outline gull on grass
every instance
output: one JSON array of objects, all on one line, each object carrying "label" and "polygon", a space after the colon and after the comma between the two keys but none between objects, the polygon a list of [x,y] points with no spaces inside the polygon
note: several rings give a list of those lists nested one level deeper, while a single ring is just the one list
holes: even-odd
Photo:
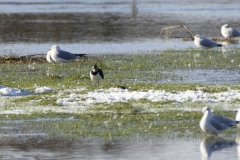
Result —
[{"label": "gull on grass", "polygon": [[238,122],[232,119],[228,118],[212,113],[210,108],[208,107],[204,107],[202,110],[203,114],[204,113],[202,118],[200,122],[200,127],[204,132],[212,134],[218,134],[231,127],[237,125]]},{"label": "gull on grass", "polygon": [[222,45],[223,44],[219,44],[211,40],[206,38],[199,35],[196,35],[194,38],[194,43],[197,47],[198,48],[208,49],[210,48],[217,47],[221,47]]},{"label": "gull on grass", "polygon": [[238,37],[240,36],[240,32],[235,29],[230,27],[228,24],[224,24],[221,28],[221,33],[224,38],[229,39],[233,38]]},{"label": "gull on grass", "polygon": [[83,57],[87,54],[75,54],[65,51],[61,50],[59,46],[55,45],[51,47],[47,54],[46,58],[48,62],[64,63],[72,61],[76,59],[78,59]]},{"label": "gull on grass", "polygon": [[92,70],[90,72],[90,77],[91,81],[94,81],[96,86],[97,83],[99,86],[99,81],[100,81],[104,79],[104,75],[102,70],[98,68],[96,64],[92,67]]}]

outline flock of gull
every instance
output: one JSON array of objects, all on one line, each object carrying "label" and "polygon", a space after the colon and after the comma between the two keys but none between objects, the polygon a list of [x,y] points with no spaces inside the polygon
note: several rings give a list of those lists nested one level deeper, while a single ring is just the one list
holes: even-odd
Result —
[{"label": "flock of gull", "polygon": [[[196,35],[194,38],[194,44],[199,48],[207,49],[215,47],[221,47],[222,45],[223,44],[218,44],[218,43],[211,40],[207,38],[203,37],[199,35]],[[231,39],[237,37],[239,37],[240,36],[240,32],[235,29],[230,27],[228,24],[224,24],[221,28],[221,33],[223,37],[227,39]]]},{"label": "flock of gull", "polygon": [[[214,134],[218,134],[229,128],[233,126],[236,126],[240,120],[240,113],[237,114],[235,120],[212,113],[210,108],[208,107],[204,107],[202,111],[203,111],[203,116],[200,122],[200,127],[203,131],[212,135]],[[61,50],[59,46],[55,45],[50,48],[49,50],[46,57],[46,58],[48,62],[63,63],[69,62],[79,58],[81,58],[85,56],[85,54],[75,54],[65,51]],[[221,47],[222,45],[215,42],[209,39],[203,37],[197,34],[194,38],[194,44],[199,48],[207,49],[215,47]],[[234,38],[240,36],[240,32],[232,28],[230,28],[228,24],[226,24],[221,27],[221,32],[224,38],[229,39]],[[104,75],[102,70],[98,68],[96,64],[95,64],[90,72],[90,79],[96,83],[94,84],[99,84],[100,80],[104,79]]]}]

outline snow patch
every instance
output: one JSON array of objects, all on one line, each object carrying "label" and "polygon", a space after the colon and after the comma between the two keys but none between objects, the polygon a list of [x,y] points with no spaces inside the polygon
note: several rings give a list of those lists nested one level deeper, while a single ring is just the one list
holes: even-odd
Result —
[{"label": "snow patch", "polygon": [[228,102],[235,100],[240,100],[240,91],[238,90],[230,90],[226,92],[214,93],[206,93],[200,90],[197,91],[189,90],[182,92],[167,92],[164,90],[150,90],[145,92],[143,91],[130,91],[127,89],[113,88],[109,88],[111,89],[102,89],[96,90],[92,92],[88,92],[87,94],[81,94],[73,93],[69,95],[66,97],[58,98],[56,102],[60,105],[78,105],[83,104],[85,105],[97,103],[105,103],[124,102],[132,100],[136,100],[143,99],[149,100],[153,102],[164,102],[169,101],[182,102],[180,103],[187,102],[205,102],[209,103]]},{"label": "snow patch", "polygon": [[34,93],[44,93],[53,91],[53,89],[45,86],[44,87],[40,87],[35,89]]},{"label": "snow patch", "polygon": [[28,95],[31,93],[29,92],[24,90],[13,88],[6,87],[4,86],[0,86],[0,95],[5,96],[21,96]]}]

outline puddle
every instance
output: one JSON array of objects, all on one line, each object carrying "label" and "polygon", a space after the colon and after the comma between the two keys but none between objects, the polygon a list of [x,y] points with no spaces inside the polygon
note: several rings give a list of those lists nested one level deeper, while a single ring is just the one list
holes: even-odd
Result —
[{"label": "puddle", "polygon": [[239,71],[227,70],[200,70],[197,69],[193,70],[175,70],[172,72],[161,72],[168,76],[168,79],[162,80],[160,80],[160,83],[164,83],[168,82],[173,83],[194,83],[213,84],[238,84],[240,81],[240,76]]}]

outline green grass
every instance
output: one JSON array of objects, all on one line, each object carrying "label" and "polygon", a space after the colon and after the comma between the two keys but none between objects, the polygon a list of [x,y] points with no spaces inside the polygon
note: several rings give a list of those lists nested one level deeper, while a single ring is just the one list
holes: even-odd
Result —
[{"label": "green grass", "polygon": [[[203,134],[199,127],[199,121],[202,115],[200,111],[203,106],[210,105],[215,109],[217,113],[234,118],[234,113],[228,110],[220,111],[221,108],[225,108],[226,104],[231,111],[239,105],[239,99],[229,103],[210,104],[195,102],[177,103],[173,101],[154,102],[144,99],[123,102],[94,104],[87,106],[83,109],[79,108],[79,112],[73,113],[69,111],[72,109],[60,105],[56,102],[58,97],[69,97],[72,93],[79,94],[85,94],[98,88],[107,89],[111,87],[125,87],[132,91],[163,90],[174,93],[179,91],[194,90],[201,90],[208,93],[224,92],[230,89],[235,90],[240,90],[240,84],[205,84],[195,83],[189,84],[181,83],[181,78],[176,75],[170,75],[166,72],[171,72],[175,70],[224,70],[239,71],[240,66],[240,52],[236,50],[225,53],[215,50],[190,50],[180,50],[152,51],[146,54],[118,55],[102,55],[98,57],[89,57],[89,60],[80,62],[73,62],[62,64],[41,63],[31,64],[35,70],[30,70],[27,64],[0,64],[0,81],[1,85],[17,88],[34,92],[36,87],[45,86],[52,88],[54,92],[45,93],[13,98],[2,103],[1,111],[10,110],[15,110],[19,108],[25,108],[26,112],[33,110],[32,112],[25,114],[3,114],[0,118],[2,120],[1,125],[16,126],[15,121],[24,120],[22,124],[23,132],[36,131],[47,133],[53,136],[79,136],[83,137],[96,136],[104,137],[121,136],[133,136],[137,134],[144,136],[154,135],[171,137],[202,136]],[[98,64],[103,70],[105,74],[105,80],[101,82],[100,86],[95,86],[89,79],[89,73],[92,65],[96,63],[96,59],[98,59]],[[162,83],[158,83],[164,79],[176,80],[178,82]],[[222,133],[224,134],[234,134],[238,131],[235,127],[232,131]],[[77,88],[87,88],[84,90],[73,91]],[[35,121],[40,118],[47,119],[43,121]],[[58,92],[65,90],[61,95]],[[80,105],[75,107],[82,107]]]}]

